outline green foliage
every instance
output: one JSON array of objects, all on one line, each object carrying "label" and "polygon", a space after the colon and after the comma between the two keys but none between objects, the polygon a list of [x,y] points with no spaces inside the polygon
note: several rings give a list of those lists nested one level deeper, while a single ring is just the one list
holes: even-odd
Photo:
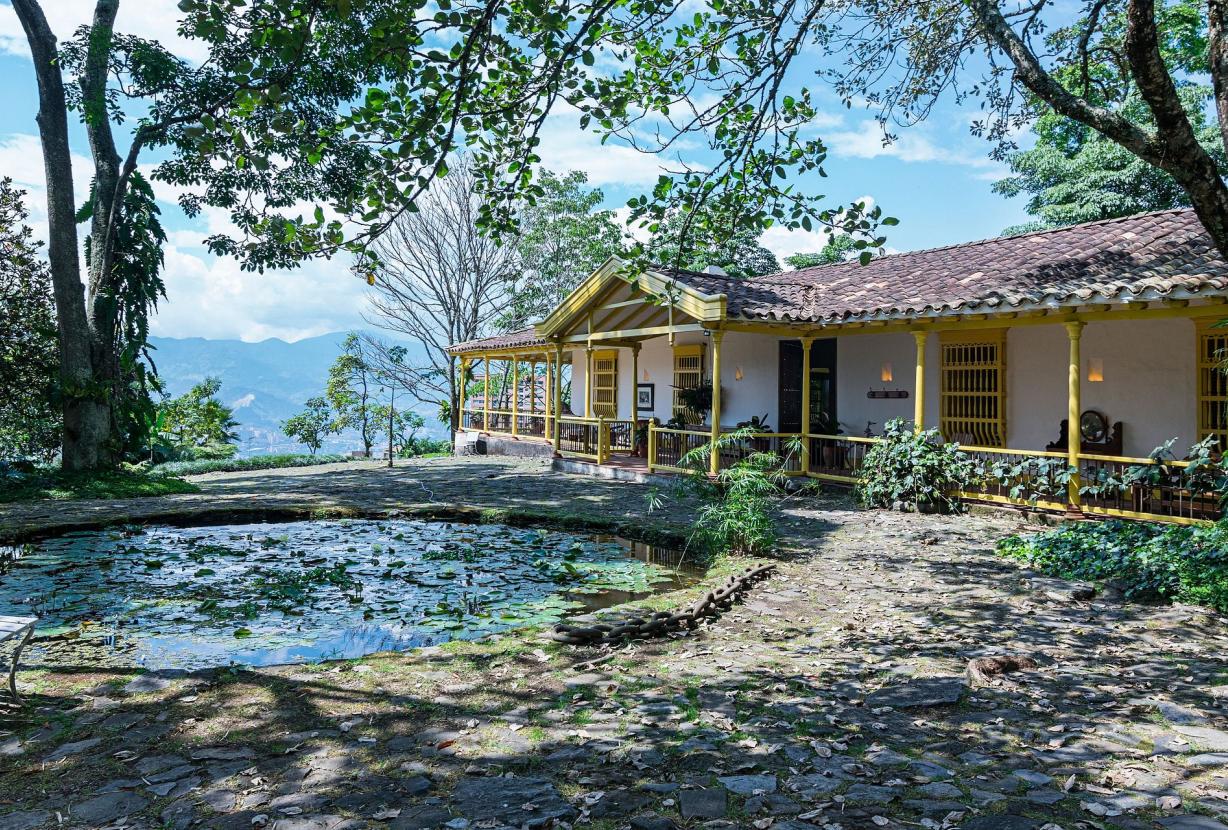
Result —
[{"label": "green foliage", "polygon": [[144,498],[172,494],[198,492],[198,487],[176,477],[121,471],[79,473],[69,473],[54,469],[40,468],[31,473],[12,471],[0,475],[0,503],[45,500]]},{"label": "green foliage", "polygon": [[285,435],[307,445],[312,456],[317,453],[325,438],[334,432],[331,410],[328,402],[324,397],[316,396],[307,400],[303,411],[281,423],[281,430]]},{"label": "green foliage", "polygon": [[775,273],[781,270],[774,254],[757,242],[762,230],[752,224],[740,223],[736,216],[723,217],[703,216],[698,218],[682,213],[673,213],[657,227],[649,244],[649,255],[656,262],[666,266],[697,270],[713,265],[723,268],[729,276],[746,278]]},{"label": "green foliage", "polygon": [[800,269],[823,265],[832,264],[848,260],[858,249],[854,238],[847,235],[836,235],[831,237],[821,250],[816,253],[799,252],[785,258],[784,262],[792,268]]},{"label": "green foliage", "polygon": [[0,364],[0,460],[31,460],[49,462],[59,448],[61,437],[61,418],[57,408],[59,367],[56,323],[49,274],[26,222],[28,214],[23,202],[24,192],[13,187],[11,179],[2,178],[0,184]]},{"label": "green foliage", "polygon": [[864,506],[892,508],[900,506],[908,510],[955,510],[959,508],[958,491],[967,488],[974,480],[975,468],[971,460],[953,443],[943,443],[937,430],[916,432],[910,422],[895,418],[885,425],[883,439],[873,445],[866,455],[856,487],[857,496]]},{"label": "green foliage", "polygon": [[239,425],[233,417],[233,410],[216,398],[221,386],[221,379],[209,377],[181,396],[163,401],[158,407],[157,420],[157,434],[171,450],[168,454],[180,459],[225,459],[235,455],[237,435],[233,430]]},{"label": "green foliage", "polygon": [[713,398],[711,378],[704,378],[694,386],[678,389],[678,401],[689,413],[693,413],[702,420],[712,410]]},{"label": "green foliage", "polygon": [[334,430],[354,429],[359,433],[365,453],[370,455],[373,444],[380,431],[376,395],[380,383],[378,368],[370,351],[362,339],[355,333],[351,332],[342,343],[342,350],[330,368],[326,388],[326,398],[336,414],[332,425]]},{"label": "green foliage", "polygon": [[446,438],[440,439],[425,437],[415,437],[399,446],[398,457],[403,458],[428,457],[435,457],[451,455],[452,451],[452,442]]},{"label": "green foliage", "polygon": [[1228,519],[1208,527],[1194,527],[1143,523],[1112,520],[1104,522],[1084,522],[1067,524],[1057,529],[1029,536],[1011,536],[999,542],[998,549],[1002,554],[1019,560],[1044,573],[1069,579],[1112,580],[1131,598],[1161,598],[1210,606],[1228,613]]},{"label": "green foliage", "polygon": [[543,318],[576,287],[611,256],[620,253],[626,245],[625,232],[612,211],[599,209],[605,197],[600,190],[587,188],[587,175],[579,170],[561,176],[544,170],[540,183],[543,193],[524,209],[516,242],[518,273],[511,287],[510,303],[497,325],[504,331],[521,329]]},{"label": "green foliage", "polygon": [[[783,470],[786,459],[774,452],[750,451],[733,464],[720,470],[714,482],[705,477],[712,449],[710,443],[686,453],[680,461],[681,466],[696,471],[684,479],[684,487],[702,502],[691,528],[689,540],[709,556],[732,554],[758,555],[770,551],[775,545],[778,537],[775,518],[776,507],[785,496],[783,486],[787,480]],[[755,439],[755,430],[746,428],[722,434],[716,443],[719,449],[741,448]],[[786,457],[796,457],[801,451],[800,439],[793,439],[784,447]],[[650,504],[658,506],[655,493]]]},{"label": "green foliage", "polygon": [[296,467],[309,466],[320,464],[342,463],[350,460],[347,456],[334,454],[317,455],[289,454],[273,454],[244,458],[208,459],[164,462],[150,467],[148,471],[151,476],[184,476],[220,472],[231,472]]},{"label": "green foliage", "polygon": [[[1007,196],[1028,195],[1027,212],[1038,218],[1032,224],[1005,229],[1008,234],[1186,206],[1190,204],[1188,193],[1170,176],[1091,128],[1053,112],[1044,112],[1032,126],[1037,141],[1033,149],[1010,153],[1006,158],[1013,175],[994,184],[994,191]],[[1207,73],[1207,23],[1197,0],[1173,0],[1156,4],[1158,45],[1197,140],[1222,171],[1228,161],[1218,127],[1208,119],[1213,89],[1195,81]],[[1060,65],[1054,76],[1068,89],[1121,116],[1150,133],[1157,131],[1153,115],[1133,83],[1122,81],[1119,46],[1127,27],[1125,7],[1103,8],[1098,25],[1104,42],[1090,49],[1086,66],[1080,61]],[[1074,54],[1089,23],[1085,18],[1068,27],[1056,28],[1046,39],[1056,54]]]}]

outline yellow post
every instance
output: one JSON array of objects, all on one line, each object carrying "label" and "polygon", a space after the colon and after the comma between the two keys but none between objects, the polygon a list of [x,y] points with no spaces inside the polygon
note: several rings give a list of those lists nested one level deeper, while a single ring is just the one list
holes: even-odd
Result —
[{"label": "yellow post", "polygon": [[653,473],[655,459],[657,454],[657,440],[656,425],[650,417],[648,425],[647,467],[649,473]]},{"label": "yellow post", "polygon": [[638,358],[641,344],[637,343],[632,346],[632,361],[631,406],[632,436],[632,446],[634,447],[636,433],[638,429]]},{"label": "yellow post", "polygon": [[489,431],[489,414],[490,392],[490,359],[489,355],[484,355],[485,365],[484,389],[483,404],[483,431]]},{"label": "yellow post", "polygon": [[917,432],[923,431],[925,427],[926,393],[926,386],[925,382],[928,332],[923,330],[913,332],[916,344],[915,392],[914,413],[914,427]]},{"label": "yellow post", "polygon": [[562,394],[562,368],[563,346],[556,343],[554,384],[552,393],[554,414],[553,429],[553,439],[554,451],[556,455],[560,454],[561,440]]},{"label": "yellow post", "polygon": [[802,394],[801,411],[802,455],[802,474],[808,473],[810,469],[810,435],[811,423],[810,419],[811,405],[811,354],[814,338],[804,337],[800,339],[803,354],[802,363]]},{"label": "yellow post", "polygon": [[457,417],[458,431],[463,431],[465,427],[464,423],[466,382],[468,362],[466,358],[462,357],[459,363],[459,369],[460,373],[457,404],[458,410]]},{"label": "yellow post", "polygon": [[549,354],[546,353],[543,395],[543,407],[544,419],[543,438],[548,441],[552,441],[552,390],[553,386],[552,363]]},{"label": "yellow post", "polygon": [[518,356],[513,356],[512,361],[512,415],[511,432],[514,437],[518,434],[519,400],[520,398],[520,381],[519,374],[520,362]]},{"label": "yellow post", "polygon": [[586,357],[584,418],[589,418],[593,417],[593,410],[592,406],[593,398],[592,394],[593,386],[593,349],[590,344],[585,350]]},{"label": "yellow post", "polygon": [[608,438],[606,421],[604,415],[599,415],[597,419],[597,464],[603,464],[608,458],[607,449]]},{"label": "yellow post", "polygon": [[711,336],[713,349],[712,366],[712,390],[710,475],[714,477],[718,474],[720,465],[719,446],[721,407],[721,388],[720,384],[721,370],[720,358],[721,354],[721,348],[724,332],[718,329],[712,331]]},{"label": "yellow post", "polygon": [[1074,471],[1068,485],[1068,503],[1070,512],[1075,513],[1081,512],[1080,477],[1078,473],[1081,448],[1081,431],[1080,427],[1081,405],[1081,363],[1080,344],[1082,331],[1085,324],[1081,322],[1070,322],[1066,324],[1069,344],[1068,381],[1068,409],[1067,450],[1068,464]]}]

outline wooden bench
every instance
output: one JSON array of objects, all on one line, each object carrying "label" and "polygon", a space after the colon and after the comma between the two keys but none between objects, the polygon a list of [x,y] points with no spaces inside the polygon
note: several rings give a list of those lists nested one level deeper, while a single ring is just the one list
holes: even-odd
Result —
[{"label": "wooden bench", "polygon": [[0,615],[0,644],[16,638],[17,644],[11,656],[8,682],[10,693],[15,701],[20,701],[16,686],[16,674],[21,653],[33,635],[34,627],[38,620],[38,617],[24,617]]}]

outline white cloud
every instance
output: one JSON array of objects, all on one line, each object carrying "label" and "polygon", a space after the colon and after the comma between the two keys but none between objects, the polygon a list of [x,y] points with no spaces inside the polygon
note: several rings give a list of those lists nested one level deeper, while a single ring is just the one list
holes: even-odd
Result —
[{"label": "white cloud", "polygon": [[[207,56],[207,47],[199,41],[189,41],[176,34],[181,15],[176,0],[140,0],[136,2],[121,3],[116,22],[117,31],[160,42],[166,48],[189,61],[200,62]],[[69,39],[77,28],[90,22],[97,0],[51,0],[41,4],[51,30],[61,42]],[[2,5],[0,9],[0,52],[24,56],[29,56],[28,42],[12,5]]]},{"label": "white cloud", "polygon": [[872,159],[883,157],[894,157],[906,162],[936,163],[948,163],[980,169],[1000,167],[998,163],[984,155],[962,149],[954,149],[935,142],[918,126],[901,129],[893,141],[885,144],[883,130],[875,120],[865,120],[851,129],[834,131],[824,134],[823,138],[834,154],[853,158]]}]

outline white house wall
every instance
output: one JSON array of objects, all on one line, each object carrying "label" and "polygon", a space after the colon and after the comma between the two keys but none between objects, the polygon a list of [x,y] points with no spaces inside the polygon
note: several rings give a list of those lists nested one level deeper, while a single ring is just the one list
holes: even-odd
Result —
[{"label": "white house wall", "polygon": [[[1177,438],[1177,449],[1183,452],[1196,438],[1195,328],[1187,319],[1090,323],[1085,328],[1082,341],[1083,408],[1101,410],[1111,421],[1125,424],[1125,455],[1144,456],[1168,438]],[[877,433],[892,418],[912,419],[915,399],[915,340],[910,333],[841,336],[837,346],[838,416],[845,434],[861,435],[871,421]],[[1060,421],[1066,416],[1068,338],[1062,325],[1011,328],[1007,340],[1007,443],[1011,448],[1040,450],[1058,438]],[[768,423],[778,429],[779,337],[731,331],[724,336],[722,351],[722,423],[727,427],[766,413]],[[655,410],[639,417],[671,418],[673,354],[666,337],[643,342],[639,360],[640,378],[632,378],[631,350],[619,349],[619,417],[630,418],[636,383],[655,383]],[[939,425],[941,338],[931,333],[927,351],[927,426]],[[572,352],[573,411],[582,415],[585,390],[585,358],[583,349]],[[705,372],[711,369],[711,340],[693,332],[677,336],[677,344],[705,343]],[[867,398],[870,389],[906,389],[909,398]],[[1086,380],[1092,359],[1102,360],[1104,381],[1095,384]],[[893,381],[881,381],[883,365],[891,364]]]}]

